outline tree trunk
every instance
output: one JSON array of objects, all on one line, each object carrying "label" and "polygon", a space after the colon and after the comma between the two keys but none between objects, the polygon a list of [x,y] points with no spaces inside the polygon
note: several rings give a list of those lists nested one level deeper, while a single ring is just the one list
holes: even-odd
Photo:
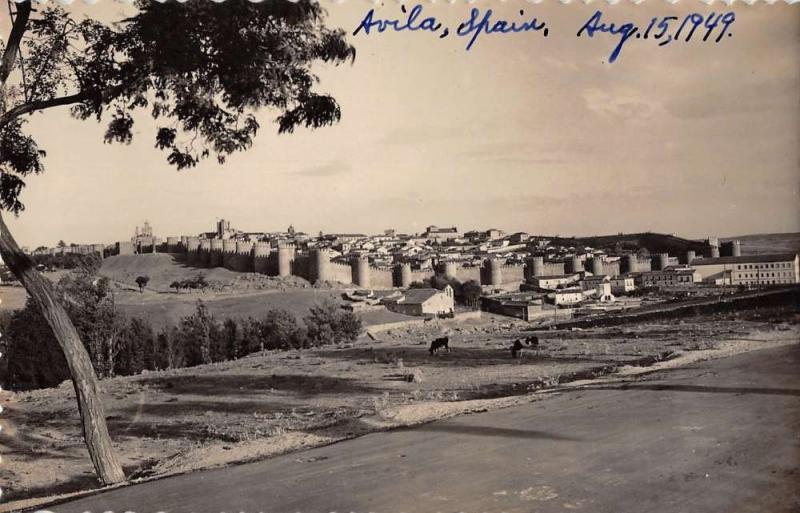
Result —
[{"label": "tree trunk", "polygon": [[40,309],[51,328],[65,356],[71,375],[78,402],[84,438],[88,448],[89,455],[102,482],[108,485],[124,481],[125,477],[121,465],[113,448],[106,423],[103,405],[100,399],[98,381],[89,356],[64,308],[58,300],[50,282],[36,271],[30,258],[21,251],[5,223],[0,212],[0,255],[13,273],[21,282],[30,296]]}]

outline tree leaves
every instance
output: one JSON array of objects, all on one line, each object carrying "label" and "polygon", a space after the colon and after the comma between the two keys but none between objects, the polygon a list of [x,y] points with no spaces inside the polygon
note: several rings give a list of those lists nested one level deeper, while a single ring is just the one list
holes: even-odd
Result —
[{"label": "tree leaves", "polygon": [[[212,155],[221,164],[231,154],[249,149],[260,127],[254,113],[261,109],[277,111],[278,133],[290,133],[299,126],[315,129],[340,121],[341,109],[333,97],[313,91],[319,80],[310,70],[316,61],[338,64],[355,59],[355,49],[346,42],[344,31],[328,29],[323,22],[326,13],[314,0],[255,2],[244,0],[229,0],[222,4],[211,2],[153,2],[141,0],[138,14],[111,26],[91,19],[75,21],[60,7],[45,7],[29,22],[25,50],[26,77],[35,77],[36,84],[24,84],[23,104],[4,106],[0,147],[4,176],[24,175],[33,170],[40,173],[42,156],[33,140],[19,133],[20,124],[8,117],[8,112],[26,113],[58,105],[73,104],[71,112],[77,119],[108,118],[104,142],[130,144],[134,136],[135,110],[145,110],[162,124],[155,132],[155,148],[165,151],[167,162],[179,169],[190,168]],[[25,182],[4,178],[1,207],[21,210],[18,196]],[[6,158],[5,138],[13,152]],[[12,91],[13,84],[6,84],[6,91]]]}]

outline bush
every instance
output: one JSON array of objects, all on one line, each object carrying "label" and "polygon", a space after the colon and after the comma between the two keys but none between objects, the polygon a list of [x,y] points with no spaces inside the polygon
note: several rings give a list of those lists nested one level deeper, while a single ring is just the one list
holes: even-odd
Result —
[{"label": "bush", "polygon": [[355,340],[362,331],[362,322],[355,314],[342,310],[335,302],[327,301],[311,308],[309,315],[304,318],[307,332],[308,345],[313,347],[340,343]]},{"label": "bush", "polygon": [[6,366],[3,376],[3,387],[14,390],[23,390],[56,386],[71,376],[62,351],[49,326],[36,305],[29,298],[24,309],[16,311],[8,321],[2,332],[5,348],[2,360]]},{"label": "bush", "polygon": [[152,370],[156,369],[157,342],[155,334],[151,326],[146,320],[139,318],[132,318],[121,336],[121,347],[114,364],[115,374],[122,375],[133,375],[138,374],[145,370]]},{"label": "bush", "polygon": [[219,329],[216,322],[209,312],[206,306],[202,300],[198,300],[195,313],[182,319],[175,333],[177,343],[183,346],[186,356],[186,366],[191,366],[212,363],[218,352],[217,341],[222,338],[219,334]]},{"label": "bush", "polygon": [[265,317],[259,321],[253,321],[254,343],[251,347],[250,352],[272,350],[301,349],[308,346],[307,341],[307,335],[305,329],[299,324],[295,315],[288,311],[281,309],[268,310]]},{"label": "bush", "polygon": [[203,274],[198,274],[192,278],[184,280],[180,282],[176,282],[180,288],[184,288],[194,290],[200,289],[201,290],[205,290],[209,285]]}]

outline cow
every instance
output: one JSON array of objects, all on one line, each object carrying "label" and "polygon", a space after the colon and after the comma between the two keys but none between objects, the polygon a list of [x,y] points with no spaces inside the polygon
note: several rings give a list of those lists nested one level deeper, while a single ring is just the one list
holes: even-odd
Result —
[{"label": "cow", "polygon": [[524,342],[519,339],[515,340],[510,350],[511,350],[512,358],[522,357],[522,350],[526,348],[538,349],[539,345],[538,337],[534,336],[528,336],[524,341]]},{"label": "cow", "polygon": [[438,354],[440,350],[445,349],[448,353],[450,352],[449,345],[449,337],[445,336],[446,337],[441,337],[434,340],[431,343],[429,351],[431,355]]},{"label": "cow", "polygon": [[526,337],[525,342],[527,345],[533,348],[537,348],[538,350],[539,344],[539,340],[537,336],[528,336],[530,337]]}]

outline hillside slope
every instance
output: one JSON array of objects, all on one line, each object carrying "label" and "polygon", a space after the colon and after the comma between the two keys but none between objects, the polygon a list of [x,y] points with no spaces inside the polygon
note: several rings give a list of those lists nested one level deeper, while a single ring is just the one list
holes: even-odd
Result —
[{"label": "hillside slope", "polygon": [[191,278],[199,274],[203,274],[207,280],[226,282],[233,280],[239,273],[222,268],[205,269],[186,266],[177,256],[172,254],[157,253],[155,254],[131,255],[122,255],[114,256],[104,259],[100,270],[100,274],[114,281],[135,286],[135,280],[137,276],[148,276],[150,280],[147,288],[167,290],[173,281]]},{"label": "hillside slope", "polygon": [[646,248],[651,254],[668,253],[673,256],[684,256],[688,250],[693,250],[699,255],[705,254],[710,246],[704,241],[686,239],[672,235],[646,232],[641,233],[606,235],[571,238],[559,238],[553,239],[552,243],[564,246],[582,247],[587,246],[611,252],[626,251],[636,251],[641,248]]},{"label": "hillside slope", "polygon": [[741,245],[741,250],[743,255],[767,254],[782,253],[800,253],[800,233],[777,233],[775,234],[753,234],[721,239],[721,241],[735,240],[739,240]]}]

